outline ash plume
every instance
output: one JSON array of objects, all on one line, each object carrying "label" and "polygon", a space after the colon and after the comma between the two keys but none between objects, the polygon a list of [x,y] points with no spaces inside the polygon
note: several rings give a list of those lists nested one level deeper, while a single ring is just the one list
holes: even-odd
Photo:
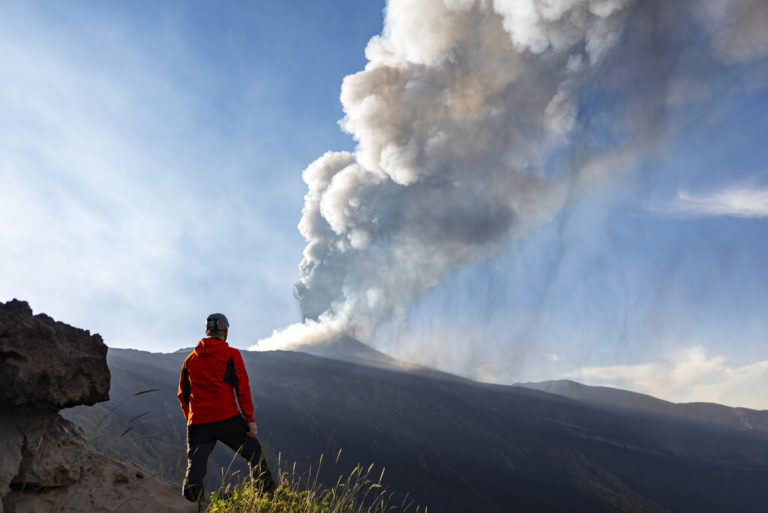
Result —
[{"label": "ash plume", "polygon": [[[719,68],[765,57],[768,50],[763,23],[768,9],[760,0],[677,2],[612,0],[389,0],[382,34],[371,39],[365,51],[368,62],[364,70],[343,79],[341,99],[345,115],[340,125],[358,142],[355,152],[327,152],[302,173],[308,188],[299,229],[307,241],[295,290],[305,320],[257,343],[256,349],[284,348],[321,342],[346,334],[364,340],[381,322],[404,320],[409,303],[452,271],[475,260],[492,256],[610,178],[635,166],[640,151],[654,144],[668,128],[667,110],[696,100],[689,85]],[[715,90],[700,86],[697,97],[715,94]],[[707,43],[702,50],[691,53],[702,37]]]}]

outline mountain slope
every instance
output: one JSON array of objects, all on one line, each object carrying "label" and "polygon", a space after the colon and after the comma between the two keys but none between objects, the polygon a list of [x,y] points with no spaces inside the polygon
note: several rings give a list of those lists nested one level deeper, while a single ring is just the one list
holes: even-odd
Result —
[{"label": "mountain slope", "polygon": [[627,408],[645,411],[649,413],[668,415],[743,429],[751,429],[763,431],[768,431],[768,411],[762,411],[745,408],[734,408],[712,403],[674,403],[643,394],[607,387],[585,385],[569,380],[557,380],[534,383],[522,383],[518,386],[546,392],[593,404],[597,404],[617,408]]},{"label": "mountain slope", "polygon": [[[286,460],[315,459],[322,452],[332,455],[343,448],[342,469],[327,469],[322,477],[329,480],[358,462],[386,466],[385,480],[393,491],[408,492],[415,501],[439,512],[509,512],[580,511],[597,512],[634,511],[763,512],[766,502],[764,491],[768,485],[768,433],[695,422],[684,418],[623,408],[612,411],[604,405],[594,405],[543,392],[517,387],[485,385],[461,379],[438,379],[421,373],[361,365],[292,352],[242,353],[251,379],[261,440],[268,443],[273,468],[278,450]],[[111,417],[115,428],[135,427],[125,438],[159,433],[159,439],[133,440],[134,451],[161,461],[158,468],[183,455],[183,419],[175,397],[179,370],[185,354],[156,354],[110,349],[108,357],[113,377],[111,406],[128,399]],[[232,454],[219,450],[217,464],[227,466]],[[133,397],[132,393],[156,387],[158,391]],[[180,481],[183,467],[166,476]],[[127,422],[144,411],[151,412],[140,419]],[[78,411],[79,418],[88,418],[88,411]]]}]

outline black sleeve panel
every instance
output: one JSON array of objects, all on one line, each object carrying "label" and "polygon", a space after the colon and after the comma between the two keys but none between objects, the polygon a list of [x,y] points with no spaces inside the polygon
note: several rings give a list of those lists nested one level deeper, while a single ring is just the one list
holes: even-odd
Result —
[{"label": "black sleeve panel", "polygon": [[185,366],[182,371],[182,396],[184,403],[189,404],[189,402],[191,391],[191,387],[188,376],[188,371]]},{"label": "black sleeve panel", "polygon": [[239,388],[238,381],[236,373],[234,361],[232,357],[228,359],[223,381],[233,386],[237,394],[239,395]]}]

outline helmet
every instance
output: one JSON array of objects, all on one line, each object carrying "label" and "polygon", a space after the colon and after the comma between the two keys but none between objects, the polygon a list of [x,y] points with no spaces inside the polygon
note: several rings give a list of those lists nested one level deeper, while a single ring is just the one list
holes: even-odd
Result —
[{"label": "helmet", "polygon": [[207,317],[205,326],[207,334],[220,333],[226,331],[229,327],[229,323],[227,318],[224,314],[218,313],[213,313]]}]

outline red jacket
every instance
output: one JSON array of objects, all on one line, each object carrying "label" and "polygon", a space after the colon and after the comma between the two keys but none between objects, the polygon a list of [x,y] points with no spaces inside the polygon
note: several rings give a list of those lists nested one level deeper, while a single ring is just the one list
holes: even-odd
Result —
[{"label": "red jacket", "polygon": [[185,360],[180,376],[178,395],[182,410],[189,425],[211,422],[232,417],[241,413],[247,422],[254,422],[253,407],[248,376],[239,350],[230,347],[224,340],[206,338],[201,340],[193,351]]}]

